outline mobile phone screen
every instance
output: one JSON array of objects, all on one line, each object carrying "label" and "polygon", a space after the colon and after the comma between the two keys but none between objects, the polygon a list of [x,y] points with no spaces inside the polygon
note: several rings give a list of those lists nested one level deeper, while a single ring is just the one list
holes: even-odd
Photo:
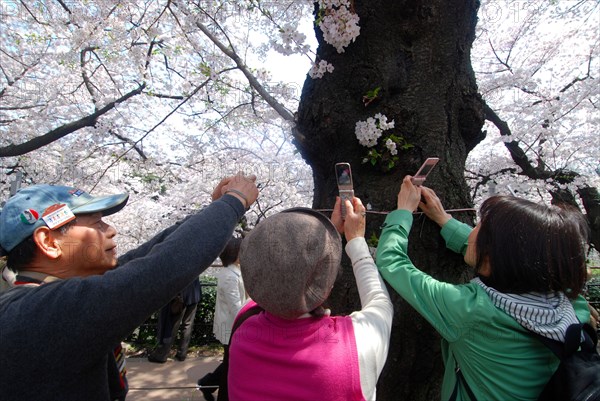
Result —
[{"label": "mobile phone screen", "polygon": [[349,163],[338,163],[335,167],[336,174],[338,186],[343,187],[347,187],[351,188],[353,186],[352,181],[352,177]]},{"label": "mobile phone screen", "polygon": [[342,218],[345,219],[346,211],[345,200],[352,201],[354,195],[352,177],[351,169],[349,163],[337,163],[335,166],[335,171],[337,183],[338,185],[339,195],[342,200],[341,209]]},{"label": "mobile phone screen", "polygon": [[428,158],[421,166],[415,175],[411,180],[413,184],[418,185],[422,185],[426,179],[426,178],[430,172],[440,159],[435,157],[433,158]]},{"label": "mobile phone screen", "polygon": [[436,164],[425,164],[419,171],[417,174],[417,176],[427,176],[432,169],[435,165]]}]

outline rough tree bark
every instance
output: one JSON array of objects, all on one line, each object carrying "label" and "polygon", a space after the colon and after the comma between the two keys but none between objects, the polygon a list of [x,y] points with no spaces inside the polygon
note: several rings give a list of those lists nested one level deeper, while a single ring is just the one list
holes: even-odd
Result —
[{"label": "rough tree bark", "polygon": [[[435,189],[447,208],[470,208],[469,191],[464,178],[465,160],[469,151],[482,139],[483,109],[470,62],[470,50],[474,37],[478,0],[395,0],[354,0],[354,7],[360,18],[361,35],[341,54],[324,42],[318,28],[318,56],[335,65],[335,72],[315,80],[308,78],[304,86],[297,118],[297,146],[304,159],[314,169],[314,207],[320,209],[331,208],[337,193],[333,167],[336,162],[345,161],[352,163],[356,195],[378,211],[389,211],[395,209],[396,196],[402,177],[407,174],[413,174],[427,157],[438,156],[441,160],[428,179],[427,185]],[[438,334],[392,291],[394,300],[395,314],[389,357],[378,387],[378,400],[426,400],[439,399],[442,366]],[[464,281],[470,274],[460,256],[446,251],[437,226],[423,217],[417,217],[411,233],[409,252],[415,265],[438,278],[453,282]],[[400,161],[390,172],[361,163],[368,150],[360,146],[354,133],[356,122],[374,116],[379,111],[395,121],[395,131],[405,137],[415,147],[399,152]],[[346,263],[329,302],[336,313],[348,312],[360,306],[350,266]],[[368,214],[367,236],[378,235],[384,215]],[[382,88],[377,99],[365,107],[362,96],[378,87]],[[454,216],[472,224],[474,214],[462,213]]]}]

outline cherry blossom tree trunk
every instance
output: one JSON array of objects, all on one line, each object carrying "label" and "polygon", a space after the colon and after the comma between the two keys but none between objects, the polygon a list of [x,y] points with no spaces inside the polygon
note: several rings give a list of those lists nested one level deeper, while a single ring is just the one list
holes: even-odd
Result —
[{"label": "cherry blossom tree trunk", "polygon": [[[334,65],[335,71],[319,79],[306,79],[297,118],[296,145],[314,173],[314,208],[331,210],[337,191],[334,170],[334,163],[344,161],[352,164],[356,196],[372,206],[373,211],[390,211],[395,209],[396,197],[403,175],[414,174],[426,157],[439,156],[440,162],[425,183],[437,192],[447,209],[471,208],[469,191],[464,178],[465,160],[469,151],[482,139],[483,109],[470,62],[470,49],[473,42],[479,2],[475,0],[402,0],[394,1],[376,0],[364,1],[356,0],[353,5],[360,18],[360,36],[341,54],[324,42],[320,30],[316,29],[319,42],[318,56]],[[392,290],[395,312],[389,356],[378,386],[378,400],[426,400],[439,399],[442,368],[439,335]],[[437,278],[453,282],[465,281],[471,273],[460,256],[446,250],[436,225],[424,217],[417,216],[410,236],[409,253],[416,266]],[[386,163],[362,163],[368,149],[360,145],[355,135],[355,124],[377,114],[382,113],[395,123],[394,131],[414,147],[398,151],[399,158],[391,169]],[[335,313],[346,313],[360,307],[351,267],[345,260],[343,273],[336,283],[330,302]],[[369,213],[368,218],[367,237],[378,236],[385,214]],[[471,223],[475,215],[467,212],[453,215],[460,220]],[[363,96],[380,88],[375,98],[366,106]]]}]

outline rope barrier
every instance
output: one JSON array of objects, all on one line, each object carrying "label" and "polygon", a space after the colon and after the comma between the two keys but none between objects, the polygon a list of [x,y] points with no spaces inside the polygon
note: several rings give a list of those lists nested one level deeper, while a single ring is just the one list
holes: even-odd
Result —
[{"label": "rope barrier", "polygon": [[129,390],[139,390],[143,391],[158,390],[167,390],[188,389],[194,389],[198,390],[205,389],[218,389],[219,387],[218,385],[206,386],[200,386],[197,385],[193,386],[180,386],[158,387],[129,387]]},{"label": "rope barrier", "polygon": [[175,386],[171,387],[129,387],[129,391],[136,390],[146,391],[157,390],[167,390],[188,389],[194,389],[198,390],[200,389],[196,386]]},{"label": "rope barrier", "polygon": [[[461,208],[459,209],[451,209],[443,210],[446,212],[475,212],[478,210],[474,208]],[[375,214],[386,215],[392,212],[388,211],[378,211],[366,210],[366,213],[371,214]],[[316,211],[321,212],[331,212],[334,210],[332,209],[315,209]],[[420,215],[424,214],[424,212],[413,212],[414,215]]]}]

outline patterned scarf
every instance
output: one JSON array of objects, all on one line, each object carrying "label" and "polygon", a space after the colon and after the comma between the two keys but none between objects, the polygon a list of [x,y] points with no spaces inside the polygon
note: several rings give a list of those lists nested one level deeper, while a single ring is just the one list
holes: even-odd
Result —
[{"label": "patterned scarf", "polygon": [[525,328],[547,338],[559,341],[564,343],[566,329],[572,324],[577,324],[579,323],[573,307],[568,298],[562,292],[548,293],[544,293],[534,292],[522,294],[505,294],[485,285],[478,276],[470,281],[476,283],[484,289],[496,307],[502,310],[514,319]]}]

